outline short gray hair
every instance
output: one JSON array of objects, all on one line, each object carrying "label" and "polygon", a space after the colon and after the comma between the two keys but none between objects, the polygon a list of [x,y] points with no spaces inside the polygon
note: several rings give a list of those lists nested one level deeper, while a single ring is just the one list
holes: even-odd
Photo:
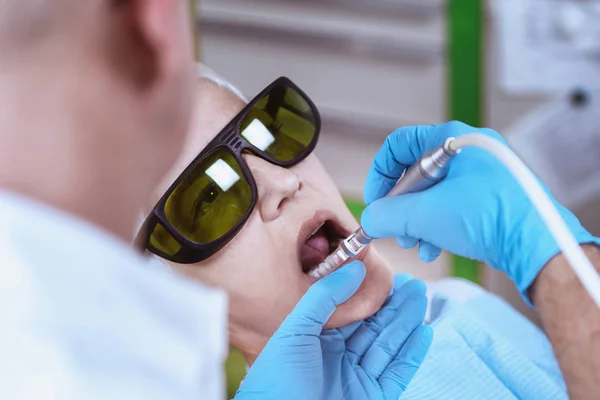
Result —
[{"label": "short gray hair", "polygon": [[214,71],[210,68],[204,65],[199,63],[197,66],[197,73],[199,78],[215,84],[224,89],[228,90],[239,98],[246,103],[249,101],[247,99],[241,91],[228,81]]}]

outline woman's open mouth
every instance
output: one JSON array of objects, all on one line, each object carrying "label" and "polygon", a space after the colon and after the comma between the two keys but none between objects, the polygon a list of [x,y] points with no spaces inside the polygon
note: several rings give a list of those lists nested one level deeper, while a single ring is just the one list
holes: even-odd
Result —
[{"label": "woman's open mouth", "polygon": [[[332,253],[336,250],[342,241],[346,238],[347,234],[343,228],[332,219],[326,219],[316,225],[308,234],[300,234],[300,239],[299,258],[302,270],[307,275],[319,267],[320,264]],[[315,221],[312,220],[307,223],[307,227],[311,225],[315,226]]]}]

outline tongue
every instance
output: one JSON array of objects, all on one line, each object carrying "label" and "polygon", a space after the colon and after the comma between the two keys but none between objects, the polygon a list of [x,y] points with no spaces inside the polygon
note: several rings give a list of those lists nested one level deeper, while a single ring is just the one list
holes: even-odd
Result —
[{"label": "tongue", "polygon": [[323,228],[305,242],[301,249],[300,258],[301,263],[304,269],[307,270],[316,266],[324,260],[329,254],[329,240]]}]

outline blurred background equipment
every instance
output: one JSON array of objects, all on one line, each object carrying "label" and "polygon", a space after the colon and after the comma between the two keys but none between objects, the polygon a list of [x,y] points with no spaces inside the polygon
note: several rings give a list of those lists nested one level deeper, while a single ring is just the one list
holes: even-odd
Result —
[{"label": "blurred background equipment", "polygon": [[[485,124],[503,133],[515,151],[550,188],[558,198],[571,208],[593,235],[600,235],[600,195],[594,182],[597,178],[590,170],[598,171],[600,146],[600,121],[593,115],[599,115],[598,103],[595,99],[600,80],[600,0],[488,0],[488,21],[486,29],[486,115]],[[485,270],[484,286],[505,297],[522,311],[529,311],[515,298],[512,285],[503,275],[495,271]]]},{"label": "blurred background equipment", "polygon": [[[250,97],[279,75],[287,75],[307,91],[321,110],[324,127],[317,153],[358,217],[362,209],[362,190],[368,169],[376,152],[391,131],[405,125],[440,123],[452,119],[458,119],[475,126],[488,126],[504,134],[517,152],[577,214],[593,234],[600,235],[600,192],[593,182],[600,150],[600,118],[595,117],[600,83],[600,0],[198,0],[201,60],[233,82]],[[415,253],[399,249],[393,240],[378,246],[394,267],[423,279],[435,279],[452,275],[475,281],[506,299],[522,311],[528,311],[511,283],[503,275],[469,261],[445,256],[433,265],[424,265]]]},{"label": "blurred background equipment", "polygon": [[584,87],[589,90],[599,89],[598,70],[600,63],[600,2],[595,0],[492,0],[491,7],[495,33],[499,47],[499,82],[505,90],[519,94],[539,93],[552,95],[561,92],[572,90],[577,87]]},{"label": "blurred background equipment", "polygon": [[[576,90],[550,101],[516,122],[505,131],[506,138],[513,149],[528,161],[530,167],[543,182],[547,184],[559,202],[572,209],[584,209],[600,197],[600,180],[597,175],[600,170],[600,105],[599,92],[588,92],[581,90]],[[600,213],[596,212],[595,224],[600,224]]]}]

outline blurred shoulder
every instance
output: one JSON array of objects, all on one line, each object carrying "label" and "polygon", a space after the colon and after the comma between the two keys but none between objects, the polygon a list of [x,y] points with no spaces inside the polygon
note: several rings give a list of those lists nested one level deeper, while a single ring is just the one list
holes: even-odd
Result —
[{"label": "blurred shoulder", "polygon": [[472,282],[458,278],[445,278],[435,281],[428,281],[427,284],[429,297],[439,296],[443,296],[447,297],[456,303],[464,304],[478,297],[489,293],[480,286]]},{"label": "blurred shoulder", "polygon": [[452,309],[465,306],[479,298],[488,295],[493,296],[479,285],[463,279],[457,278],[446,278],[435,281],[427,281],[427,295],[429,304],[426,316],[426,322],[431,323],[438,319]]}]

